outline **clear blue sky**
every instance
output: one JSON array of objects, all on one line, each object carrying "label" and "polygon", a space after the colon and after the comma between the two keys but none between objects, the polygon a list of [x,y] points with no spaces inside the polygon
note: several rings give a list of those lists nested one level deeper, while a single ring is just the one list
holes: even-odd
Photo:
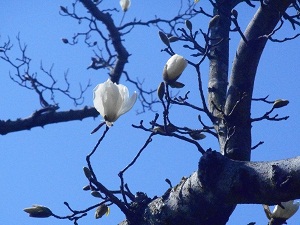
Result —
[{"label": "clear blue sky", "polygon": [[[102,118],[88,119],[78,122],[63,123],[10,134],[0,137],[1,143],[0,159],[1,185],[0,222],[6,225],[23,224],[34,225],[72,224],[68,221],[60,221],[52,218],[46,219],[33,219],[21,210],[34,204],[41,204],[50,207],[56,214],[63,215],[69,213],[62,202],[67,201],[76,210],[82,209],[98,202],[87,192],[83,192],[81,188],[88,183],[81,169],[86,165],[85,156],[92,150],[103,130],[93,135],[88,134],[97,126]],[[92,105],[92,88],[107,79],[107,71],[86,70],[92,55],[92,50],[84,47],[82,43],[72,47],[62,43],[61,37],[70,38],[74,33],[87,30],[84,24],[80,25],[73,19],[59,15],[59,6],[67,4],[70,8],[71,1],[47,1],[42,3],[38,1],[1,1],[0,28],[0,46],[9,36],[14,46],[11,57],[15,58],[19,54],[15,37],[19,32],[22,41],[28,44],[28,56],[32,59],[31,72],[41,73],[39,69],[40,61],[47,69],[54,63],[53,74],[62,82],[64,72],[69,69],[69,78],[72,83],[72,90],[78,93],[78,81],[85,85],[90,78],[92,85],[85,97],[85,105]],[[266,143],[253,152],[252,159],[257,161],[282,159],[299,155],[298,138],[300,131],[298,118],[300,101],[298,90],[299,78],[299,39],[283,44],[269,43],[263,56],[257,73],[255,97],[264,97],[270,94],[270,100],[281,98],[290,100],[290,104],[285,108],[277,111],[281,116],[290,115],[290,120],[276,123],[265,121],[253,126],[253,145],[262,140]],[[188,176],[197,169],[199,155],[195,148],[179,140],[160,137],[155,137],[136,164],[125,174],[125,178],[132,190],[146,192],[150,197],[162,195],[168,188],[165,178],[169,178],[174,185],[184,176]],[[149,121],[155,116],[152,112],[136,115],[135,111],[141,109],[141,105],[137,102],[132,111],[122,116],[111,129],[92,160],[95,169],[101,182],[111,189],[117,189],[119,185],[118,172],[128,164],[142,146],[149,134],[132,128],[130,124],[138,124],[140,120]],[[132,78],[145,79],[145,87],[156,89],[161,80],[161,71],[169,56],[159,51],[164,47],[159,39],[155,28],[137,27],[125,37],[125,46],[132,55],[126,69]],[[0,89],[2,93],[0,99],[1,106],[0,115],[1,120],[21,118],[27,117],[41,106],[35,93],[21,88],[10,80],[8,71],[16,72],[4,62],[0,60]],[[179,5],[170,0],[156,1],[133,1],[124,22],[128,21],[134,17],[145,20],[150,19],[157,15],[165,19],[177,12]],[[228,224],[246,224],[253,221],[260,225],[267,222],[261,206],[246,205],[238,207]],[[172,113],[173,120],[197,128],[197,113],[173,106]],[[116,224],[125,218],[116,207],[112,207],[110,215],[96,222],[92,212],[79,224]],[[179,81],[187,84],[182,93],[191,90],[191,102],[197,103],[195,80],[192,69],[188,67]],[[239,9],[239,18],[243,18],[241,25],[243,30],[255,11],[243,4]],[[71,101],[62,96],[57,95],[62,111],[74,106]],[[262,104],[254,104],[252,116],[260,116],[268,109]],[[217,148],[217,143],[210,137],[202,141],[204,148]],[[192,21],[195,27],[207,29],[207,20],[198,18]],[[231,57],[233,57],[239,38],[237,33],[231,37]],[[188,53],[177,44],[174,50],[190,59]],[[293,225],[299,224],[300,212],[288,222]],[[119,8],[119,0],[104,2],[109,6]],[[206,62],[201,69],[205,83],[208,72]],[[285,31],[278,34],[279,37],[292,31],[287,23]],[[122,13],[114,13],[116,24],[121,20]],[[122,79],[120,83],[127,84],[131,93],[136,89]],[[197,4],[205,8],[208,4],[204,1]],[[161,107],[157,106],[157,110],[161,113]]]}]

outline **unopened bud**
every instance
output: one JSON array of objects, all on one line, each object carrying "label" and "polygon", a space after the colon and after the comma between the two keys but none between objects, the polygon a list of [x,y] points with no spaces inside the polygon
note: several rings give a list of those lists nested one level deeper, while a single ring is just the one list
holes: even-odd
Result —
[{"label": "unopened bud", "polygon": [[68,44],[69,43],[68,39],[64,38],[62,38],[63,43]]},{"label": "unopened bud", "polygon": [[[274,209],[271,217],[274,219],[279,220],[285,221],[286,220],[290,218],[298,211],[300,203],[298,201],[294,202],[294,200],[289,200],[291,201],[283,202],[282,202],[277,205],[276,205]],[[282,224],[287,224],[285,223],[279,223]]]},{"label": "unopened bud", "polygon": [[90,190],[90,188],[91,190],[90,185],[87,185],[83,187],[83,190],[86,191]]},{"label": "unopened bud", "polygon": [[131,1],[129,0],[120,0],[120,5],[123,11],[126,12],[129,8],[131,4]]},{"label": "unopened bud", "polygon": [[49,217],[53,215],[51,210],[48,208],[44,206],[38,205],[33,205],[33,206],[29,208],[25,208],[24,211],[29,214],[30,217],[40,218],[44,218]]},{"label": "unopened bud", "polygon": [[160,100],[163,101],[163,99],[165,92],[165,83],[163,82],[161,82],[157,90],[157,93]]},{"label": "unopened bud", "polygon": [[280,108],[285,106],[289,104],[289,101],[284,99],[279,99],[275,100],[275,101],[273,105],[273,108]]},{"label": "unopened bud", "polygon": [[63,7],[64,6],[60,6],[61,11],[65,12],[63,13],[68,13],[68,12],[67,8]]},{"label": "unopened bud", "polygon": [[186,27],[191,31],[192,31],[192,23],[188,20],[186,20],[185,23]]},{"label": "unopened bud", "polygon": [[108,217],[110,209],[109,208],[107,205],[103,204],[101,205],[96,209],[95,213],[95,217],[96,219],[100,218],[104,215],[106,214]]},{"label": "unopened bud", "polygon": [[169,40],[169,42],[175,42],[179,40],[179,38],[175,36],[172,36],[168,38]]},{"label": "unopened bud", "polygon": [[170,43],[168,37],[161,31],[159,31],[159,36],[162,41],[165,45],[170,46]]},{"label": "unopened bud", "polygon": [[189,134],[190,137],[195,140],[200,140],[205,138],[207,136],[203,134],[199,131],[191,131]]},{"label": "unopened bud", "polygon": [[169,84],[172,88],[182,88],[186,85],[180,82],[176,81]]},{"label": "unopened bud", "polygon": [[100,193],[96,191],[92,191],[91,194],[93,196],[99,198],[101,198],[101,194]]},{"label": "unopened bud", "polygon": [[188,63],[187,62],[183,57],[177,54],[175,54],[169,59],[164,67],[163,72],[163,77],[164,81],[168,84],[174,83],[179,77],[182,73],[186,67]]},{"label": "unopened bud", "polygon": [[85,175],[89,180],[92,176],[92,175],[90,171],[87,167],[83,167],[83,170]]}]

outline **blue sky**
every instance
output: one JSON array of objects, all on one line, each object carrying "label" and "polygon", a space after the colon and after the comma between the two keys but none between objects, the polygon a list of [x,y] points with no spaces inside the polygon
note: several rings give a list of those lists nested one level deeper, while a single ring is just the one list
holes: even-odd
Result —
[{"label": "blue sky", "polygon": [[[85,157],[93,148],[101,134],[102,130],[92,136],[88,133],[98,125],[102,118],[86,119],[81,122],[62,123],[10,134],[0,137],[2,147],[0,153],[1,186],[0,220],[7,225],[22,224],[37,224],[41,225],[60,224],[71,224],[71,222],[52,219],[31,219],[21,210],[34,204],[46,205],[57,214],[62,215],[69,213],[62,202],[67,201],[75,209],[81,209],[97,203],[96,199],[82,189],[87,183],[81,168],[86,165]],[[59,16],[59,5],[70,6],[71,1],[50,1],[41,3],[36,1],[10,1],[0,3],[1,12],[0,17],[0,45],[9,38],[14,45],[10,57],[14,58],[18,56],[16,36],[20,34],[21,40],[28,44],[28,55],[32,60],[31,71],[40,73],[39,68],[41,60],[45,68],[50,68],[54,63],[53,74],[62,82],[64,73],[68,70],[69,78],[72,83],[71,90],[78,94],[78,83],[86,84],[90,78],[92,85],[85,97],[85,105],[92,105],[92,88],[107,79],[107,70],[95,71],[86,69],[93,55],[92,50],[85,47],[81,42],[75,46],[63,45],[61,38],[70,38],[76,32],[85,31],[87,27],[70,18]],[[299,155],[297,141],[300,131],[298,119],[300,100],[297,90],[299,81],[298,61],[300,57],[299,39],[281,44],[275,43],[268,43],[258,69],[254,97],[270,96],[270,100],[281,98],[288,99],[291,103],[286,107],[277,111],[281,116],[290,115],[289,121],[275,123],[267,121],[253,124],[253,145],[260,141],[265,141],[264,145],[254,151],[251,159],[257,161],[282,159]],[[168,188],[165,178],[169,178],[174,185],[184,176],[188,176],[197,169],[197,164],[200,156],[194,147],[175,139],[156,136],[151,144],[143,153],[135,165],[125,174],[125,178],[132,190],[146,192],[150,197],[162,195]],[[149,134],[131,127],[131,124],[138,124],[140,120],[149,121],[155,116],[152,112],[137,115],[134,111],[141,110],[141,105],[137,102],[133,109],[119,119],[108,133],[92,160],[96,172],[100,181],[112,189],[117,189],[119,185],[118,172],[127,165],[143,145]],[[145,87],[155,89],[161,81],[161,72],[169,56],[159,51],[164,47],[158,37],[156,28],[137,27],[125,37],[124,45],[132,55],[125,69],[134,78],[145,79]],[[9,70],[13,75],[14,71],[7,63],[0,61],[0,88],[2,92],[0,99],[1,106],[0,115],[1,120],[21,118],[27,117],[40,107],[36,93],[21,88],[9,79]],[[156,0],[149,2],[133,1],[131,7],[127,13],[124,22],[134,18],[150,19],[157,15],[162,18],[167,18],[176,13],[179,5],[170,0],[160,1]],[[258,224],[266,224],[266,219],[261,206],[245,205],[238,207],[228,224],[245,224],[254,221]],[[197,127],[197,113],[178,107],[172,107],[171,118],[181,124],[193,124]],[[81,224],[116,224],[125,218],[116,207],[112,207],[110,215],[96,222],[92,213],[82,220]],[[191,91],[191,101],[197,104],[195,80],[192,69],[188,67],[179,80],[187,85],[182,91]],[[244,4],[238,8],[243,30],[255,11]],[[73,103],[63,96],[56,96],[62,110],[74,108]],[[262,115],[268,108],[260,103],[255,103],[252,112],[253,117]],[[231,63],[239,40],[238,33],[231,36]],[[207,19],[198,18],[192,21],[194,26],[207,30]],[[205,149],[210,147],[217,149],[217,142],[209,137],[201,142]],[[189,53],[176,43],[175,51],[189,59]],[[206,61],[201,68],[204,84],[207,80],[208,69]],[[106,6],[119,8],[119,1],[104,1]],[[289,224],[299,224],[300,212],[289,221]],[[279,37],[292,31],[287,23]],[[127,85],[131,93],[136,89],[122,78],[121,83]],[[122,16],[122,12],[113,14],[117,25]],[[197,4],[205,8],[209,5],[204,1]],[[157,110],[161,113],[161,107],[157,106]]]}]

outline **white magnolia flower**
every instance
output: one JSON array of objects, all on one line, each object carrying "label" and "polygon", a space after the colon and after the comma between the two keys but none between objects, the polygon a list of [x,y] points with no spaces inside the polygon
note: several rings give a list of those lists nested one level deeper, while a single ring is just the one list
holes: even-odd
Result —
[{"label": "white magnolia flower", "polygon": [[123,11],[126,12],[127,11],[131,4],[131,0],[120,0],[120,5]]},{"label": "white magnolia flower", "polygon": [[171,83],[176,81],[182,73],[186,67],[187,65],[187,61],[181,56],[177,54],[175,54],[168,60],[164,68],[163,73],[163,78],[167,83]]},{"label": "white magnolia flower", "polygon": [[300,203],[299,202],[295,202],[295,204],[293,200],[289,201],[280,203],[284,208],[284,210],[281,206],[277,205],[275,207],[273,211],[272,216],[274,218],[288,219],[294,215],[297,211],[299,208]]},{"label": "white magnolia flower", "polygon": [[122,115],[127,112],[132,108],[135,103],[137,98],[137,93],[135,92],[129,99],[129,92],[127,87],[121,84],[115,84],[109,79],[105,82],[97,85],[94,89],[94,93],[93,100],[94,106],[98,112],[99,112],[106,122],[107,126],[112,126],[113,122],[114,122]]}]

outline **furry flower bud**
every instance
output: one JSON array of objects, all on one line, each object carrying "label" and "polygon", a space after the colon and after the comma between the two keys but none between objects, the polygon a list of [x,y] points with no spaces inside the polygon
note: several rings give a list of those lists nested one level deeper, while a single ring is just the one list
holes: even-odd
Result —
[{"label": "furry flower bud", "polygon": [[294,215],[297,211],[299,208],[300,203],[299,202],[295,202],[295,204],[293,200],[289,201],[280,203],[284,208],[278,205],[276,205],[273,211],[272,216],[274,218],[288,219]]},{"label": "furry flower bud", "polygon": [[131,1],[129,0],[120,0],[120,5],[123,11],[126,12],[129,8],[131,4]]},{"label": "furry flower bud", "polygon": [[23,210],[27,213],[28,213],[30,217],[41,218],[45,218],[49,217],[53,215],[50,209],[44,206],[40,205],[33,205],[32,207],[26,208]]},{"label": "furry flower bud", "polygon": [[163,78],[166,83],[174,83],[179,77],[187,66],[187,61],[181,56],[177,54],[175,54],[168,60],[164,68],[163,73]]}]

